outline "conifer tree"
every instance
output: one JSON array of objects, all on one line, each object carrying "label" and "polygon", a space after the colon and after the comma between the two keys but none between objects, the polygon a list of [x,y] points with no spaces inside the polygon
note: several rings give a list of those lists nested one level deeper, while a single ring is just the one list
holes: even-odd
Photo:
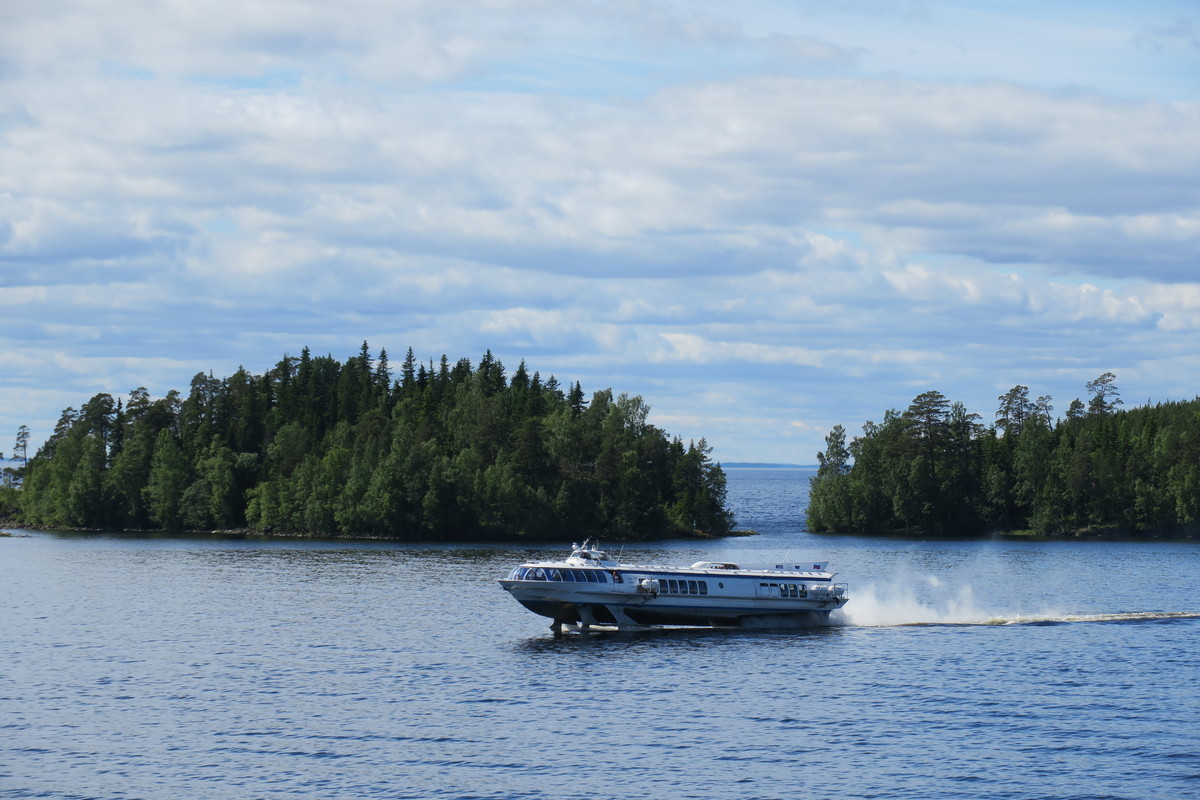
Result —
[{"label": "conifer tree", "polygon": [[162,429],[156,438],[149,477],[145,490],[150,519],[161,528],[171,530],[180,528],[183,523],[180,506],[187,483],[187,468],[183,454],[170,430]]}]

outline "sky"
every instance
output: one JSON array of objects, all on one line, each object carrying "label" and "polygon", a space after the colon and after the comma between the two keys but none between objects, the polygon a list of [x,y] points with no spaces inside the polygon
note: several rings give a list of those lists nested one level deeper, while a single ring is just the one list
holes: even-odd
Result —
[{"label": "sky", "polygon": [[99,393],[186,391],[195,373],[267,372],[284,354],[355,356],[363,340],[398,364],[410,346],[420,361],[496,356],[512,373],[519,363],[561,382],[643,396],[652,422],[683,441],[706,439],[716,460],[812,463],[834,424],[851,433],[933,389],[992,423],[1000,395],[1021,384],[1062,414],[1092,379],[1111,371],[1127,408],[1200,395],[1200,7],[1193,1],[946,2],[911,0],[691,0],[345,0],[44,0],[0,5],[0,450],[10,455],[18,426],[29,425],[33,453],[64,410]]}]

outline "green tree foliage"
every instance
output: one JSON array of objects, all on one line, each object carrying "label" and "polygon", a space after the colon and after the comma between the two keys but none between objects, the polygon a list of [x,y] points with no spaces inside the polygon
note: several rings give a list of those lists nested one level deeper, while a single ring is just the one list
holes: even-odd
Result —
[{"label": "green tree foliage", "polygon": [[1121,405],[1123,401],[1119,398],[1119,394],[1114,383],[1115,375],[1109,371],[1094,380],[1086,384],[1086,388],[1092,395],[1088,408],[1089,414],[1107,414],[1115,411],[1117,405]]},{"label": "green tree foliage", "polygon": [[13,454],[13,458],[21,460],[22,464],[28,463],[28,445],[30,437],[30,429],[25,425],[20,425],[16,437]]},{"label": "green tree foliage", "polygon": [[171,431],[166,429],[160,431],[155,441],[148,483],[144,490],[151,520],[160,527],[168,529],[179,529],[183,523],[181,504],[188,481],[187,466],[184,456]]},{"label": "green tree foliage", "polygon": [[814,531],[881,533],[971,534],[993,530],[1029,530],[1040,533],[1114,532],[1196,534],[1200,529],[1200,399],[1122,411],[1114,374],[1106,373],[1086,385],[1091,402],[1073,401],[1064,420],[1052,421],[1050,397],[1029,398],[1029,388],[1018,385],[1000,397],[993,427],[983,428],[977,416],[933,391],[918,395],[904,413],[886,412],[882,425],[867,421],[860,436],[846,446],[844,429],[837,425],[828,435],[817,475],[812,480],[807,524]]},{"label": "green tree foliage", "polygon": [[849,530],[853,529],[854,503],[851,495],[853,483],[849,478],[851,453],[847,446],[844,427],[836,424],[825,438],[826,451],[817,454],[819,466],[814,486],[821,485],[821,491],[810,496],[809,518],[820,520],[827,530]]},{"label": "green tree foliage", "polygon": [[68,409],[42,449],[25,465],[21,505],[25,523],[50,526],[188,529],[248,529],[280,533],[366,535],[421,539],[554,538],[648,538],[690,532],[722,536],[734,523],[726,507],[725,476],[704,440],[686,445],[648,423],[649,409],[641,398],[599,390],[588,403],[578,382],[565,393],[553,377],[545,381],[522,362],[511,376],[489,350],[476,366],[468,359],[419,364],[409,348],[394,382],[385,351],[376,360],[366,344],[344,363],[303,350],[299,357],[286,356],[262,376],[240,368],[227,379],[199,372],[186,393],[153,401],[141,387],[123,401],[99,394],[78,410]]}]

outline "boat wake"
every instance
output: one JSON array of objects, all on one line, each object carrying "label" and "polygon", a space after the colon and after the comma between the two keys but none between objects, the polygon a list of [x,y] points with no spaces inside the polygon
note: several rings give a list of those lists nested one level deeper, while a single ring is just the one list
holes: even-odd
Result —
[{"label": "boat wake", "polygon": [[[1200,619],[1200,612],[1176,611],[1144,611],[1111,613],[1075,614],[1054,610],[1044,610],[1031,613],[1001,612],[982,608],[976,602],[970,586],[964,586],[955,595],[943,597],[931,603],[918,599],[913,584],[905,584],[881,593],[871,585],[853,592],[851,604],[830,614],[830,624],[848,627],[951,626],[1051,625],[1093,622],[1121,623]],[[932,589],[940,588],[940,582],[931,578],[925,581]]]},{"label": "boat wake", "polygon": [[925,622],[899,623],[899,625],[918,626],[1014,625],[1044,626],[1084,622],[1139,622],[1184,619],[1200,619],[1200,612],[1121,612],[1115,613],[1062,615],[1050,614],[1000,616],[978,621],[942,622]]}]

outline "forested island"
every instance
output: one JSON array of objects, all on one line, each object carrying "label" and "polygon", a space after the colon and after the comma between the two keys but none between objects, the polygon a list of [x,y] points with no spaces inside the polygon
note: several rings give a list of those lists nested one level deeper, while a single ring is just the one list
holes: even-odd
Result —
[{"label": "forested island", "polygon": [[726,506],[725,476],[704,439],[687,445],[646,422],[649,408],[640,398],[601,389],[587,401],[578,382],[566,389],[521,365],[510,376],[489,350],[476,366],[469,360],[417,363],[411,349],[394,377],[385,350],[373,357],[365,341],[359,353],[342,363],[329,356],[286,356],[261,376],[241,368],[225,379],[197,373],[186,396],[174,390],[155,400],[141,387],[122,400],[98,393],[78,410],[67,408],[42,448],[21,467],[18,519],[25,525],[62,528],[230,530],[307,535],[373,536],[416,540],[559,539],[641,539],[683,535],[721,536],[730,533],[734,521]]},{"label": "forested island", "polygon": [[887,411],[881,424],[866,422],[862,435],[847,442],[844,428],[838,425],[827,435],[817,474],[812,480],[807,524],[812,531],[952,535],[1021,531],[1052,535],[1170,535],[1195,537],[1200,528],[1200,400],[1164,403],[1124,411],[1112,372],[1086,384],[1091,402],[1072,401],[1064,419],[1051,420],[1050,397],[1030,399],[1028,387],[1019,384],[1001,397],[994,424],[984,428],[978,416],[934,390],[918,395],[904,412]]}]

